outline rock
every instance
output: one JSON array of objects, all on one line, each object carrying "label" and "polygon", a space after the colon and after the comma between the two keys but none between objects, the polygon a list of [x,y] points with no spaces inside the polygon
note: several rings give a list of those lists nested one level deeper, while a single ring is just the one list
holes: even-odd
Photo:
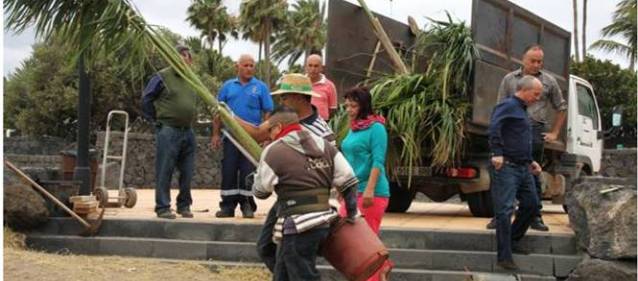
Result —
[{"label": "rock", "polygon": [[3,190],[4,199],[3,216],[5,224],[17,230],[25,230],[34,228],[39,226],[47,221],[49,214],[45,200],[40,194],[31,187],[23,184],[14,184],[6,185],[5,183]]},{"label": "rock", "polygon": [[571,272],[566,281],[633,281],[637,279],[636,270],[636,263],[627,261],[610,261],[598,259],[585,259]]},{"label": "rock", "polygon": [[565,202],[569,211],[570,224],[574,230],[579,246],[588,252],[592,257],[605,259],[636,258],[637,245],[636,236],[637,219],[636,212],[636,183],[628,178],[616,178],[586,177],[579,180],[567,193]]}]

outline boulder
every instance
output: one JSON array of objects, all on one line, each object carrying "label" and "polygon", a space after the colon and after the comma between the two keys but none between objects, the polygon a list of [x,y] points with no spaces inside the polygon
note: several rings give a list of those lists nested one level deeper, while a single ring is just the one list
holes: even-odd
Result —
[{"label": "boulder", "polygon": [[4,203],[3,212],[4,223],[14,229],[21,230],[27,230],[37,227],[46,222],[49,216],[49,212],[47,208],[47,204],[42,196],[30,186],[22,184],[5,184],[3,188]]},{"label": "boulder", "polygon": [[637,245],[636,236],[637,221],[636,210],[636,182],[625,178],[584,177],[578,180],[571,189],[567,191],[565,204],[568,210],[569,219],[579,245],[583,249],[592,257],[606,259],[636,258]]},{"label": "boulder", "polygon": [[637,277],[636,272],[636,263],[627,261],[610,261],[598,259],[585,259],[571,272],[566,281],[635,281]]}]

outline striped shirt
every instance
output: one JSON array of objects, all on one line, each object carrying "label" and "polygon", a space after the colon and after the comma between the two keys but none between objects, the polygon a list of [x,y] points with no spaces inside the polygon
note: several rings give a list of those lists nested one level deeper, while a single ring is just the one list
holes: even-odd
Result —
[{"label": "striped shirt", "polygon": [[333,132],[325,120],[320,117],[315,106],[313,106],[313,113],[309,116],[301,120],[300,119],[300,124],[307,130],[312,134],[328,141],[331,145],[336,145],[336,138]]}]

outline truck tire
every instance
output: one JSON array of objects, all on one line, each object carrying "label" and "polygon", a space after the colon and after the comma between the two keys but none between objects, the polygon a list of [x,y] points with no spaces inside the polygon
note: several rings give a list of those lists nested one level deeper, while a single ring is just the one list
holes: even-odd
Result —
[{"label": "truck tire", "polygon": [[487,191],[482,191],[473,193],[469,193],[464,195],[467,201],[470,211],[474,217],[481,217],[490,218],[494,216],[493,205],[492,200],[491,193],[488,189]]},{"label": "truck tire", "polygon": [[404,187],[399,186],[396,182],[390,182],[390,196],[388,205],[385,212],[398,213],[402,213],[406,212],[409,208],[414,197],[416,192],[414,189],[408,189]]}]

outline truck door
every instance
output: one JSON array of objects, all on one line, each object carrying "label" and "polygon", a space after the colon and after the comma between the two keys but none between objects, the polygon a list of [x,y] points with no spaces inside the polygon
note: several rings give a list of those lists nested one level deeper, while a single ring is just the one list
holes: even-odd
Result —
[{"label": "truck door", "polygon": [[591,172],[598,172],[600,168],[601,155],[602,151],[602,138],[599,138],[601,129],[600,118],[597,103],[590,86],[576,80],[575,85],[576,105],[574,109],[576,110],[575,119],[572,123],[572,136],[574,141],[573,152],[578,155],[587,156],[592,162]]}]

